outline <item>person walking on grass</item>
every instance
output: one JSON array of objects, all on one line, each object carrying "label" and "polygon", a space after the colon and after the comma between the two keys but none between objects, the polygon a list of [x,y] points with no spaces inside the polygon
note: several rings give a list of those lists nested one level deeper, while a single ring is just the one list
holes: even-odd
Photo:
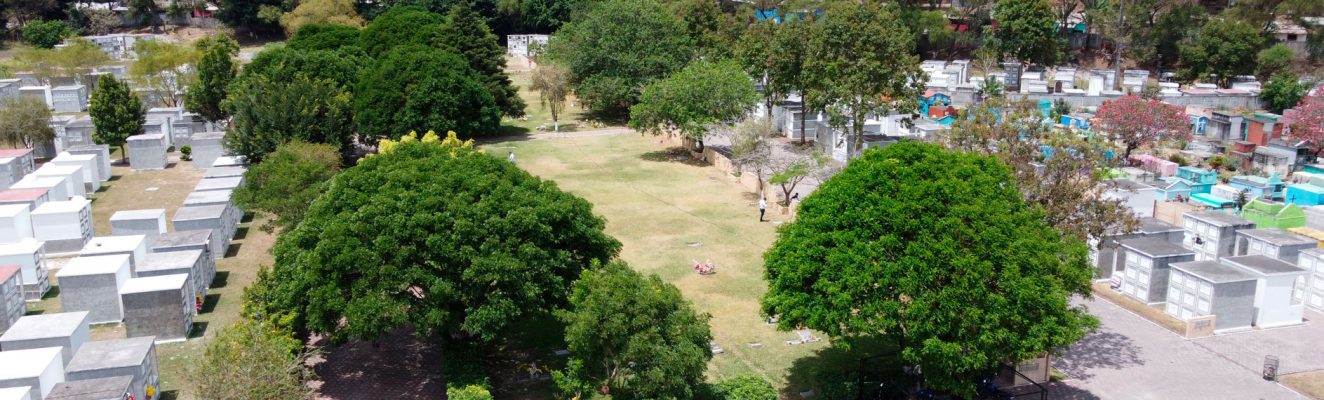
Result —
[{"label": "person walking on grass", "polygon": [[514,151],[510,151],[508,156],[508,160],[510,163],[514,163],[516,162],[516,158],[513,152]]},{"label": "person walking on grass", "polygon": [[764,218],[766,210],[767,204],[765,199],[761,195],[758,201],[759,215],[759,222],[764,222]]}]

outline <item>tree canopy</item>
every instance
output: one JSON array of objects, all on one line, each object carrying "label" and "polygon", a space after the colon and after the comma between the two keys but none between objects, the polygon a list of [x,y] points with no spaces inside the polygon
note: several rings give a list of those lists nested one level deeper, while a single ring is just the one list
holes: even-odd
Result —
[{"label": "tree canopy", "polygon": [[327,24],[360,27],[364,25],[364,21],[358,14],[353,0],[306,0],[299,3],[296,8],[280,16],[280,23],[289,35],[298,31],[303,26],[311,24]]},{"label": "tree canopy", "polygon": [[512,322],[565,306],[571,283],[587,266],[614,258],[622,245],[603,232],[604,221],[593,214],[589,203],[523,171],[506,161],[471,149],[472,142],[462,143],[452,133],[442,142],[432,133],[420,140],[410,134],[399,142],[383,141],[380,154],[366,158],[333,178],[329,190],[312,203],[299,227],[278,237],[274,250],[276,262],[270,276],[255,285],[265,288],[249,314],[290,324],[296,331],[329,333],[334,339],[374,338],[403,326],[411,326],[421,336],[467,333],[481,340],[494,339]]},{"label": "tree canopy", "polygon": [[189,86],[185,94],[185,105],[188,110],[197,113],[209,121],[219,121],[229,116],[220,105],[227,95],[227,88],[236,77],[238,68],[233,59],[238,53],[238,43],[232,38],[224,34],[198,41],[195,45],[203,55],[197,66],[197,80]]},{"label": "tree canopy", "polygon": [[514,117],[524,116],[525,104],[518,94],[518,89],[513,86],[505,71],[505,48],[500,45],[497,37],[492,33],[484,19],[476,12],[468,1],[463,1],[450,8],[446,24],[441,27],[439,38],[441,47],[466,59],[470,67],[483,78],[484,83],[504,115]]},{"label": "tree canopy", "polygon": [[414,45],[433,46],[438,38],[441,29],[445,22],[445,18],[441,15],[423,8],[414,6],[392,7],[361,30],[359,43],[368,56],[377,57],[382,55],[397,47],[407,45]]},{"label": "tree canopy", "polygon": [[129,66],[128,71],[134,82],[156,92],[160,97],[163,106],[172,107],[181,105],[182,96],[186,87],[193,81],[194,73],[189,66],[197,62],[202,55],[195,47],[182,43],[178,43],[161,40],[140,40],[133,43],[137,59]]},{"label": "tree canopy", "polygon": [[638,103],[631,107],[629,124],[631,128],[655,134],[674,131],[681,133],[697,140],[702,140],[712,124],[737,121],[757,104],[758,96],[754,88],[754,83],[736,62],[728,60],[713,62],[705,60],[697,60],[664,80],[655,81],[645,88]]},{"label": "tree canopy", "polygon": [[593,5],[559,30],[549,44],[549,55],[569,69],[577,96],[590,111],[609,116],[624,116],[638,99],[641,90],[654,80],[664,78],[685,66],[693,55],[693,45],[681,21],[654,0],[607,0]]},{"label": "tree canopy", "polygon": [[1182,107],[1168,104],[1156,99],[1146,99],[1136,96],[1127,96],[1108,101],[1099,107],[1096,117],[1099,121],[1097,129],[1105,133],[1109,139],[1123,144],[1123,159],[1128,159],[1132,151],[1143,146],[1149,146],[1161,140],[1180,141],[1189,139],[1190,135],[1189,122]]},{"label": "tree canopy", "polygon": [[398,137],[404,131],[458,131],[474,136],[490,135],[499,128],[501,112],[481,76],[474,72],[463,59],[446,51],[424,46],[401,46],[377,58],[376,64],[363,71],[354,90],[354,112],[359,131],[369,143],[379,137]]},{"label": "tree canopy", "polygon": [[1003,0],[994,4],[994,18],[997,22],[998,27],[994,35],[997,40],[998,46],[1004,56],[1011,57],[1023,62],[1049,66],[1057,65],[1060,58],[1062,45],[1058,30],[1058,23],[1053,16],[1052,5],[1046,0]]},{"label": "tree canopy", "polygon": [[123,149],[128,137],[141,133],[145,118],[145,113],[140,99],[134,94],[126,83],[115,79],[113,75],[107,74],[101,76],[90,97],[88,112],[94,126],[93,139],[96,143],[121,148],[121,154],[127,158],[127,154]]},{"label": "tree canopy", "polygon": [[304,365],[304,345],[289,332],[265,322],[242,318],[206,342],[204,354],[187,372],[194,385],[195,396],[204,399],[305,399],[312,394],[305,381],[313,377],[311,369]]},{"label": "tree canopy", "polygon": [[1275,75],[1264,85],[1259,97],[1265,104],[1267,109],[1272,112],[1281,114],[1286,109],[1296,106],[1309,91],[1310,85],[1302,82],[1292,73],[1280,73]]},{"label": "tree canopy", "polygon": [[1209,79],[1225,88],[1236,76],[1252,74],[1255,70],[1257,53],[1265,42],[1258,29],[1243,21],[1222,17],[1209,20],[1201,29],[1199,34],[1193,42],[1181,47],[1182,76],[1188,79]]},{"label": "tree canopy", "polygon": [[1291,129],[1289,136],[1294,140],[1311,142],[1317,154],[1324,151],[1324,91],[1318,91],[1314,94],[1309,95],[1302,99],[1293,114],[1289,117],[1287,122]]},{"label": "tree canopy", "polygon": [[275,80],[262,75],[246,75],[229,88],[229,95],[222,105],[223,109],[233,117],[229,132],[224,138],[226,149],[247,158],[251,162],[260,162],[280,145],[295,140],[328,144],[341,150],[350,143],[355,131],[352,96],[344,87],[332,81],[299,75],[289,80]]},{"label": "tree canopy", "polygon": [[274,152],[267,154],[261,162],[254,165],[245,172],[244,185],[234,191],[233,196],[238,206],[246,210],[255,210],[271,213],[276,217],[262,227],[269,230],[277,227],[285,231],[293,229],[302,219],[310,204],[325,191],[327,184],[340,170],[341,160],[340,149],[332,145],[308,143],[296,140],[277,146]]},{"label": "tree canopy", "polygon": [[[708,324],[709,315],[696,313],[676,287],[663,282],[655,274],[645,277],[622,262],[613,262],[601,268],[586,270],[574,285],[570,300],[573,311],[562,314],[566,324],[566,340],[570,354],[569,381],[584,381],[590,385],[572,384],[562,386],[604,388],[615,398],[626,399],[692,399],[703,382],[708,360],[712,357],[710,342],[712,338]],[[576,396],[587,393],[570,393]]]},{"label": "tree canopy", "polygon": [[289,82],[300,76],[315,80],[328,80],[348,90],[352,90],[358,80],[358,76],[364,66],[372,63],[364,57],[331,50],[313,50],[297,49],[288,45],[283,47],[278,46],[260,51],[244,69],[244,77],[260,75],[277,82]]},{"label": "tree canopy", "polygon": [[286,43],[286,47],[297,50],[307,51],[316,50],[337,50],[347,54],[359,54],[364,52],[359,45],[360,29],[353,26],[321,24],[307,24],[300,27]]},{"label": "tree canopy", "polygon": [[783,226],[778,239],[763,257],[769,290],[762,299],[763,312],[777,316],[779,328],[809,327],[849,342],[862,337],[884,338],[898,346],[901,360],[920,367],[926,387],[972,395],[976,378],[1005,362],[1025,359],[1075,342],[1098,323],[1083,309],[1069,305],[1072,295],[1089,295],[1091,275],[1085,243],[1060,233],[1045,223],[1043,211],[1024,202],[1006,165],[992,157],[945,151],[932,144],[901,142],[859,157],[802,201],[797,219]]},{"label": "tree canopy", "polygon": [[32,147],[39,144],[48,142],[55,137],[55,133],[50,124],[51,112],[44,101],[37,98],[25,96],[18,96],[0,99],[0,141],[12,148]]},{"label": "tree canopy", "polygon": [[282,0],[219,0],[215,2],[218,9],[214,17],[237,30],[252,31],[269,31],[279,28],[278,21],[279,14],[285,11],[286,1]]},{"label": "tree canopy", "polygon": [[57,20],[51,21],[44,21],[38,20],[29,22],[23,26],[22,33],[22,37],[25,42],[35,47],[50,49],[61,42],[64,38],[72,33],[71,30],[64,21]]}]

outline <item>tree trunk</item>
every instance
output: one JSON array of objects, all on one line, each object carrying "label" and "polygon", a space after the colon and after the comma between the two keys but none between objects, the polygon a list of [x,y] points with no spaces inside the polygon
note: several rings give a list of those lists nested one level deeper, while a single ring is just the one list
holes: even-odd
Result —
[{"label": "tree trunk", "polygon": [[126,145],[122,144],[118,147],[120,147],[122,158],[121,160],[122,164],[126,164],[126,166],[128,162],[127,159],[127,154]]},{"label": "tree trunk", "polygon": [[807,114],[809,109],[806,102],[804,100],[804,96],[802,91],[801,98],[802,108],[801,112],[800,121],[800,144],[803,145],[806,143],[806,128],[805,126],[807,118]]},{"label": "tree trunk", "polygon": [[1125,0],[1118,0],[1118,36],[1115,41],[1113,60],[1115,71],[1115,79],[1114,90],[1122,90],[1123,74],[1123,69],[1121,61],[1121,55],[1123,47],[1122,33],[1126,31],[1124,26],[1125,4]]}]

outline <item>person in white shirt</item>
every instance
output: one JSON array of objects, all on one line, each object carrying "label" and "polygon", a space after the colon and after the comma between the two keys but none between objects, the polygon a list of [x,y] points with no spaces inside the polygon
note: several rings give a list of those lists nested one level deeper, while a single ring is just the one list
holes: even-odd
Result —
[{"label": "person in white shirt", "polygon": [[759,214],[759,221],[763,223],[767,205],[766,200],[762,197],[760,197],[758,202]]},{"label": "person in white shirt", "polygon": [[510,151],[508,156],[508,160],[510,163],[514,163],[516,162],[516,158],[513,152],[514,151]]}]

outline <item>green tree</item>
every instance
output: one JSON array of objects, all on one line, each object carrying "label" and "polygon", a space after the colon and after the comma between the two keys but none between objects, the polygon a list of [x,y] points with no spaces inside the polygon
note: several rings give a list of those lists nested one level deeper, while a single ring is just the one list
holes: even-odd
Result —
[{"label": "green tree", "polygon": [[438,39],[442,27],[445,23],[445,18],[441,15],[419,7],[409,6],[392,8],[376,18],[360,32],[360,45],[367,54],[372,57],[378,57],[397,47],[407,45],[414,45],[433,46]]},{"label": "green tree", "polygon": [[64,21],[57,20],[49,21],[36,20],[27,23],[22,30],[22,37],[25,42],[35,47],[49,49],[60,43],[64,38],[72,33],[70,29]]},{"label": "green tree", "polygon": [[564,109],[565,103],[571,91],[568,71],[562,66],[552,63],[541,63],[532,71],[530,89],[539,92],[541,106],[548,109],[554,124],[554,131],[559,131],[559,121]]},{"label": "green tree", "polygon": [[714,386],[715,398],[719,400],[774,400],[778,399],[778,393],[771,383],[759,376],[755,375],[743,375],[718,381]]},{"label": "green tree", "polygon": [[918,105],[918,98],[924,89],[924,72],[920,70],[918,57],[912,54],[913,46],[911,33],[885,9],[870,5],[842,2],[828,9],[817,34],[811,38],[810,51],[804,62],[810,81],[822,91],[822,104],[832,106],[826,107],[832,126],[847,132],[849,154],[854,155],[863,149],[865,121],[868,116],[881,114],[889,110],[914,110]]},{"label": "green tree", "polygon": [[[615,399],[691,399],[704,380],[703,376],[712,353],[709,344],[712,338],[708,324],[709,316],[696,312],[675,286],[663,282],[656,275],[644,276],[618,260],[598,269],[586,270],[574,285],[570,300],[573,310],[562,315],[567,325],[565,335],[570,355],[570,367],[565,376],[577,381],[590,383]],[[577,390],[585,385],[575,385]]]},{"label": "green tree", "polygon": [[399,327],[411,326],[419,336],[441,340],[463,331],[482,341],[495,339],[511,322],[546,313],[565,305],[571,282],[590,264],[614,258],[621,244],[603,232],[604,220],[594,215],[589,202],[559,190],[554,183],[542,180],[501,159],[471,150],[472,142],[462,143],[452,135],[440,143],[431,133],[420,140],[411,134],[400,142],[382,141],[382,153],[364,159],[335,177],[326,193],[313,202],[300,225],[279,237],[274,249],[275,267],[265,279],[259,279],[253,305],[246,312],[269,320],[284,321],[297,331],[326,333],[336,340],[376,338]]},{"label": "green tree", "polygon": [[308,24],[300,27],[286,43],[286,47],[297,50],[306,51],[319,50],[340,51],[346,54],[358,54],[364,52],[359,44],[361,30],[352,26],[319,24]]},{"label": "green tree", "polygon": [[490,30],[485,20],[474,10],[470,1],[461,1],[450,9],[446,23],[441,27],[440,47],[463,57],[471,68],[482,77],[485,85],[504,115],[512,117],[519,117],[524,115],[525,104],[518,94],[518,90],[511,82],[505,71],[505,55],[506,49],[499,44],[498,39]]},{"label": "green tree", "polygon": [[124,146],[128,137],[142,132],[142,126],[145,121],[145,114],[141,101],[132,91],[127,84],[108,74],[100,77],[96,86],[91,95],[88,111],[94,126],[93,138],[96,143],[120,148],[123,159],[128,159]]},{"label": "green tree", "polygon": [[1261,80],[1266,80],[1288,68],[1295,57],[1293,50],[1289,47],[1283,44],[1278,44],[1273,46],[1259,51],[1256,57],[1256,74]]},{"label": "green tree", "polygon": [[195,46],[203,55],[197,66],[197,80],[187,88],[185,95],[185,106],[189,111],[197,113],[209,121],[219,121],[229,116],[220,105],[227,95],[227,87],[236,79],[237,67],[233,59],[238,54],[238,43],[227,35],[222,34],[196,42]]},{"label": "green tree", "polygon": [[221,106],[232,118],[229,132],[225,137],[225,149],[246,157],[251,162],[261,162],[266,155],[285,143],[296,140],[327,144],[341,151],[350,143],[355,130],[352,97],[345,88],[329,80],[298,76],[290,80],[281,81],[270,79],[262,75],[251,75],[240,79],[230,86],[228,96]]},{"label": "green tree", "polygon": [[195,47],[186,44],[157,40],[139,40],[134,43],[134,48],[137,58],[128,68],[129,77],[137,84],[152,90],[161,97],[161,106],[174,107],[182,105],[182,96],[185,90],[193,81],[195,74],[189,66],[195,64],[202,55]]},{"label": "green tree", "polygon": [[1264,39],[1258,29],[1243,21],[1220,17],[1212,19],[1203,26],[1194,42],[1181,47],[1182,76],[1186,79],[1209,79],[1225,88],[1236,76],[1252,74],[1255,70],[1256,51],[1264,45]]},{"label": "green tree", "polygon": [[591,112],[610,117],[625,116],[637,101],[641,90],[654,80],[664,78],[686,66],[693,53],[693,45],[681,21],[654,0],[607,0],[590,6],[580,17],[561,27],[549,44],[549,56],[569,68],[577,96]]},{"label": "green tree", "polygon": [[1268,110],[1274,113],[1281,113],[1286,109],[1296,106],[1308,92],[1311,86],[1309,83],[1302,82],[1292,73],[1280,73],[1273,76],[1264,86],[1258,97],[1265,103]]},{"label": "green tree", "polygon": [[216,19],[237,30],[256,32],[273,31],[279,27],[277,20],[258,16],[264,10],[282,12],[286,4],[286,0],[216,0],[218,10],[215,14]]},{"label": "green tree", "polygon": [[292,10],[280,16],[280,23],[285,29],[287,34],[294,35],[302,26],[312,24],[324,24],[348,26],[357,28],[364,26],[364,20],[360,17],[355,9],[353,0],[305,0]]},{"label": "green tree", "polygon": [[0,102],[0,140],[11,148],[33,147],[38,144],[50,142],[56,135],[50,125],[51,111],[43,100],[25,96],[3,98]]},{"label": "green tree", "polygon": [[378,58],[375,65],[364,71],[354,91],[355,117],[360,133],[370,143],[381,137],[396,137],[407,131],[455,131],[474,136],[494,134],[499,126],[501,113],[481,77],[471,69],[463,59],[446,51],[422,46],[403,46],[395,49]]},{"label": "green tree", "polygon": [[150,26],[154,32],[158,29],[162,22],[160,15],[162,11],[156,0],[127,0],[127,11],[126,16],[137,23]]},{"label": "green tree", "polygon": [[255,210],[269,213],[277,217],[265,224],[262,228],[269,231],[277,227],[286,232],[296,227],[314,200],[324,192],[328,183],[340,170],[340,149],[332,145],[307,143],[296,140],[282,144],[264,157],[263,161],[252,166],[245,174],[244,185],[234,192],[235,202],[245,210]]},{"label": "green tree", "polygon": [[520,14],[522,27],[531,32],[549,33],[554,32],[564,24],[570,21],[572,13],[582,1],[578,0],[524,0],[519,3],[521,7]]},{"label": "green tree", "polygon": [[307,354],[301,341],[295,338],[291,332],[275,327],[270,324],[243,318],[206,342],[203,356],[188,371],[195,397],[208,400],[221,399],[306,399],[313,393],[304,383],[314,377],[313,371],[303,364]]},{"label": "green tree", "polygon": [[366,57],[330,50],[301,50],[286,46],[273,46],[258,53],[244,68],[243,77],[262,75],[275,82],[288,82],[302,76],[314,80],[329,80],[349,91],[353,89],[358,80],[358,76],[364,66],[372,63]]},{"label": "green tree", "polygon": [[1046,0],[1004,0],[996,3],[994,7],[994,18],[997,22],[997,30],[995,34],[1001,53],[1006,57],[1010,57],[1023,62],[1047,66],[1057,65],[1061,57],[1062,42],[1058,32],[1058,24],[1053,16],[1052,5]]},{"label": "green tree", "polygon": [[860,338],[879,338],[898,345],[900,361],[920,367],[926,387],[972,396],[977,378],[1004,362],[1021,360],[1072,344],[1098,324],[1083,308],[1070,306],[1072,295],[1089,296],[1091,276],[1086,245],[1046,224],[1042,210],[1025,203],[1006,164],[992,157],[945,151],[932,144],[904,142],[864,154],[802,201],[797,219],[779,229],[780,236],[764,257],[769,290],[762,299],[763,313],[776,316],[781,329],[803,326],[825,332],[846,344]]},{"label": "green tree", "polygon": [[754,83],[736,62],[728,60],[715,62],[697,60],[688,66],[665,79],[652,82],[643,92],[638,103],[631,107],[629,124],[631,128],[655,135],[672,132],[678,132],[701,142],[712,124],[736,122],[757,104],[758,96],[754,89]]}]

